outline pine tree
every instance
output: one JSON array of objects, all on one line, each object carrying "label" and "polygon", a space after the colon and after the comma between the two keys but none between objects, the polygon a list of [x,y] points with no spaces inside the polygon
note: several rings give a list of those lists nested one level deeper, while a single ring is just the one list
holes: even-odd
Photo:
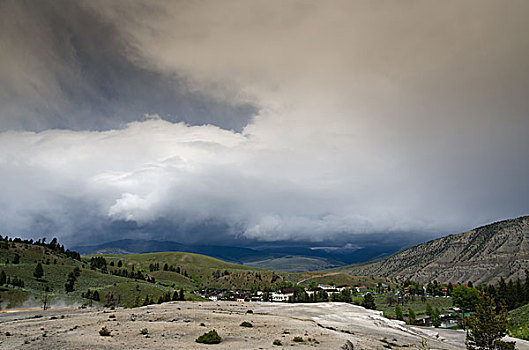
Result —
[{"label": "pine tree", "polygon": [[507,322],[507,311],[504,307],[497,313],[500,308],[496,308],[491,296],[481,293],[478,304],[476,308],[476,315],[465,320],[465,325],[467,329],[466,344],[468,350],[504,350],[515,349],[515,342],[505,342],[501,340],[506,334]]},{"label": "pine tree", "polygon": [[416,315],[413,309],[409,308],[408,311],[408,323],[410,324],[414,324],[416,321]]},{"label": "pine tree", "polygon": [[36,279],[39,279],[43,277],[44,273],[43,268],[40,262],[36,266],[36,267],[33,274]]},{"label": "pine tree", "polygon": [[432,326],[437,327],[438,327],[441,325],[440,312],[438,308],[436,306],[432,312],[431,318]]},{"label": "pine tree", "polygon": [[396,319],[401,321],[404,320],[404,316],[403,315],[402,310],[398,304],[395,308]]},{"label": "pine tree", "polygon": [[367,309],[370,309],[375,310],[376,308],[375,300],[374,296],[370,293],[367,293],[364,297],[364,299],[362,305],[364,307]]},{"label": "pine tree", "polygon": [[515,298],[515,305],[513,306],[517,307],[522,306],[524,303],[524,289],[522,285],[521,280],[518,278],[516,281],[514,289],[515,293],[514,292]]},{"label": "pine tree", "polygon": [[511,278],[507,284],[507,300],[506,298],[507,306],[508,310],[511,310],[515,308],[516,306],[516,300],[517,298],[515,293],[515,287],[513,282]]},{"label": "pine tree", "polygon": [[436,307],[432,312],[432,326],[437,327],[441,326],[441,313],[439,312],[439,308]]},{"label": "pine tree", "polygon": [[430,304],[428,302],[426,305],[426,314],[431,317],[433,313],[433,310]]},{"label": "pine tree", "polygon": [[181,287],[179,294],[179,299],[180,301],[184,301],[185,299],[184,291]]},{"label": "pine tree", "polygon": [[524,303],[529,303],[529,270],[525,270],[525,275],[524,292]]}]

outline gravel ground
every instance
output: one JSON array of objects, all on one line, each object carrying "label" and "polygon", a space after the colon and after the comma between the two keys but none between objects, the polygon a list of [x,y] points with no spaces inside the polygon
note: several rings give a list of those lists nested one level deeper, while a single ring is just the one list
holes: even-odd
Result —
[{"label": "gravel ground", "polygon": [[[430,349],[464,349],[464,332],[431,329],[405,326],[402,322],[385,319],[378,312],[343,303],[296,304],[270,303],[204,302],[173,302],[139,308],[110,310],[98,309],[80,309],[36,311],[0,314],[0,349],[216,349],[278,349],[282,347],[332,349],[340,349],[348,341],[357,349],[397,349],[403,347],[421,348],[421,342],[425,341]],[[195,342],[196,337],[214,328],[223,340],[219,345],[203,345]],[[111,336],[103,337],[98,334],[102,326],[111,331]],[[248,328],[239,326],[244,321],[252,323],[254,327]],[[524,350],[529,348],[526,342],[522,341],[517,348]],[[149,334],[143,335],[139,331],[146,328]],[[272,345],[277,338],[282,345]],[[301,337],[301,342],[294,341],[294,337]]]}]

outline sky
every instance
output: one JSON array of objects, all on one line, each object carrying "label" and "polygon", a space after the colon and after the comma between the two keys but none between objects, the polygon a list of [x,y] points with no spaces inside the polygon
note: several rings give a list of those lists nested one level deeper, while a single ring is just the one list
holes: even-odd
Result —
[{"label": "sky", "polygon": [[346,242],[357,237],[391,237],[405,241],[460,232],[491,222],[529,214],[529,2],[525,1],[233,1],[140,1],[0,0],[0,233],[31,238],[58,236],[62,242],[91,243],[126,238],[151,238],[190,242]]}]

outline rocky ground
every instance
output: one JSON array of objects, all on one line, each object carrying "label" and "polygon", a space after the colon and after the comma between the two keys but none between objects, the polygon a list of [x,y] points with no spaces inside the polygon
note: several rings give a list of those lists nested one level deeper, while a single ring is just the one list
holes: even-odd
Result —
[{"label": "rocky ground", "polygon": [[[97,309],[30,311],[0,314],[0,349],[202,349],[277,349],[283,347],[333,349],[353,349],[382,349],[408,347],[423,349],[464,349],[464,332],[431,329],[405,326],[401,322],[385,319],[378,312],[343,303],[291,304],[215,302],[175,302],[138,308],[109,310]],[[198,336],[214,328],[223,339],[219,345],[205,345],[194,342]],[[110,336],[100,336],[99,331],[103,326],[112,332]],[[519,341],[518,349],[529,349],[529,342]],[[249,328],[239,326],[244,321],[252,323],[253,327]],[[141,329],[147,329],[148,334],[141,334]],[[282,345],[273,345],[274,340],[278,340]]]}]

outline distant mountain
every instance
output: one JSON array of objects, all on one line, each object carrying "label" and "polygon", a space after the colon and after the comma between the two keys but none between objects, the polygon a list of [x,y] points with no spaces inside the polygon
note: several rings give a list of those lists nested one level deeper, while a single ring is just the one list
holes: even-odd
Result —
[{"label": "distant mountain", "polygon": [[401,279],[410,279],[420,282],[427,282],[435,280],[439,282],[464,282],[471,281],[479,284],[483,283],[496,282],[502,277],[506,280],[512,278],[525,278],[524,270],[529,269],[529,216],[503,221],[477,228],[467,232],[448,236],[421,244],[377,262],[349,267],[342,269],[356,275],[391,277]]},{"label": "distant mountain", "polygon": [[98,245],[72,247],[72,249],[84,255],[95,254],[130,254],[177,251],[207,255],[228,262],[248,265],[256,267],[269,268],[285,272],[298,272],[319,270],[332,268],[349,264],[372,260],[386,256],[398,251],[401,247],[392,243],[384,244],[367,244],[363,246],[325,247],[315,247],[310,244],[301,245],[285,244],[269,244],[255,248],[212,245],[188,245],[171,241],[146,240],[134,239],[125,239],[103,243]]},{"label": "distant mountain", "polygon": [[170,241],[123,239],[121,240],[112,241],[97,245],[73,247],[72,249],[84,255],[93,254],[134,254],[143,253],[166,252],[177,251],[201,254],[211,256],[226,261],[240,263],[250,257],[261,256],[262,254],[253,249],[228,246],[188,245]]}]

